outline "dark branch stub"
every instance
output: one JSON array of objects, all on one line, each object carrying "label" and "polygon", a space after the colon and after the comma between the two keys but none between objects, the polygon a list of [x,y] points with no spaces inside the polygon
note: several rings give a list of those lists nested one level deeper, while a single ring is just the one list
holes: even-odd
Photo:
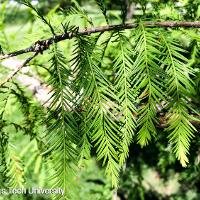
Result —
[{"label": "dark branch stub", "polygon": [[35,42],[34,47],[34,52],[39,52],[37,53],[43,54],[43,51],[47,50],[49,48],[50,44],[52,44],[51,40],[45,40],[41,41],[39,40]]}]

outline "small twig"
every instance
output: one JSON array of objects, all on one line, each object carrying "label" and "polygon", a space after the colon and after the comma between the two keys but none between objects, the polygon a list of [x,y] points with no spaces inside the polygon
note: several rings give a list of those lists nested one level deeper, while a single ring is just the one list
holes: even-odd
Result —
[{"label": "small twig", "polygon": [[0,87],[4,86],[4,85],[12,79],[20,70],[24,67],[34,58],[38,55],[38,53],[37,51],[34,55],[26,59],[23,64],[18,67],[17,69],[7,76],[7,77],[1,84],[0,82]]},{"label": "small twig", "polygon": [[[57,43],[64,40],[70,39],[77,36],[78,35],[90,35],[94,33],[109,31],[118,30],[132,29],[137,27],[140,23],[128,23],[126,24],[112,25],[96,27],[94,28],[90,28],[82,30],[75,32],[68,32],[58,35],[56,35],[48,39],[35,42],[33,45],[27,48],[7,54],[3,55],[0,55],[0,60],[20,55],[25,53],[32,52],[38,52],[42,53],[44,51],[49,48],[49,46],[53,43]],[[155,22],[150,21],[148,22],[144,22],[145,26],[154,28],[155,27],[187,27],[200,28],[200,23],[199,21],[195,22],[179,22],[175,21]]]},{"label": "small twig", "polygon": [[25,53],[32,52],[33,52],[33,50],[31,46],[30,48],[24,49],[7,54],[1,55],[0,56],[0,60],[3,60],[8,58],[17,56]]}]

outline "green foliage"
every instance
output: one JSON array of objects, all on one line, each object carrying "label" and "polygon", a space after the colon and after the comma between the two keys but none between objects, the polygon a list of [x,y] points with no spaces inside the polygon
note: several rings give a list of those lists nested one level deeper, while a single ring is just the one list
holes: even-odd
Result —
[{"label": "green foliage", "polygon": [[134,92],[131,86],[131,78],[133,62],[131,56],[131,46],[127,37],[123,33],[119,32],[118,32],[116,36],[116,42],[118,43],[117,47],[119,50],[118,54],[117,54],[114,62],[115,62],[113,69],[115,70],[117,75],[116,78],[115,82],[116,88],[118,92],[119,103],[121,107],[121,121],[123,125],[121,129],[122,135],[122,151],[120,154],[120,165],[124,164],[129,152],[129,146],[132,141],[133,137],[136,127],[136,121],[135,117],[137,113],[137,110],[135,105],[135,101]]},{"label": "green foliage", "polygon": [[103,15],[104,15],[105,19],[107,23],[108,25],[109,23],[107,15],[107,12],[105,4],[106,3],[102,0],[96,0],[96,2],[101,10]]},{"label": "green foliage", "polygon": [[162,80],[164,76],[163,69],[159,65],[159,61],[158,57],[160,53],[159,49],[163,48],[159,42],[158,42],[156,34],[151,30],[147,28],[147,29],[141,24],[137,32],[135,33],[136,37],[135,39],[136,43],[135,52],[134,50],[135,60],[133,66],[133,85],[136,91],[140,91],[139,99],[142,103],[139,110],[138,120],[137,122],[139,129],[137,139],[138,137],[138,143],[142,146],[146,146],[153,136],[156,137],[156,129],[155,124],[158,123],[156,115],[157,109],[157,105],[159,105],[164,98],[164,94],[163,89],[165,84]]},{"label": "green foliage", "polygon": [[[48,150],[42,154],[51,153],[50,157],[51,157],[53,163],[53,167],[55,171],[51,178],[55,181],[53,181],[53,188],[63,188],[65,192],[65,199],[67,199],[68,193],[67,192],[70,186],[70,180],[73,175],[74,166],[78,165],[77,164],[77,158],[78,154],[76,146],[79,140],[79,137],[77,129],[77,124],[73,114],[73,105],[69,105],[74,101],[72,87],[72,83],[70,80],[70,72],[66,65],[66,61],[64,57],[55,44],[54,45],[51,60],[51,67],[49,68],[49,72],[51,76],[49,82],[53,88],[52,94],[50,98],[51,102],[50,106],[49,115],[47,119],[48,126],[46,135],[47,139]],[[57,196],[56,199],[59,199],[63,196]]]},{"label": "green foliage", "polygon": [[113,185],[117,185],[118,174],[119,170],[117,153],[120,146],[118,128],[116,117],[113,112],[119,108],[115,102],[118,99],[115,96],[113,89],[110,85],[111,85],[102,72],[98,65],[101,61],[101,56],[102,52],[97,49],[94,49],[96,40],[99,38],[90,38],[78,37],[78,43],[80,50],[75,47],[75,51],[79,50],[77,56],[76,54],[73,60],[75,64],[75,71],[77,71],[77,85],[80,91],[83,91],[81,102],[83,101],[84,118],[83,125],[83,133],[87,135],[84,136],[86,139],[88,132],[96,150],[97,154],[97,159],[99,160],[103,159],[103,165],[107,164],[106,169],[106,173],[112,176]]},{"label": "green foliage", "polygon": [[51,31],[52,34],[55,35],[54,29],[53,26],[52,26],[50,21],[44,17],[40,10],[39,10],[35,7],[33,6],[29,0],[22,0],[22,1],[21,3],[33,10],[36,14],[37,17],[43,21],[43,23],[47,25]]},{"label": "green foliage", "polygon": [[23,165],[21,160],[19,156],[17,156],[15,152],[17,150],[13,149],[16,147],[11,146],[11,143],[9,148],[7,158],[9,158],[7,164],[7,172],[6,176],[10,178],[9,179],[8,186],[14,188],[23,188],[25,187],[24,172]]},{"label": "green foliage", "polygon": [[1,10],[0,15],[0,53],[3,53],[4,48],[6,50],[8,49],[8,45],[6,40],[7,40],[5,32],[4,28],[5,30],[4,23],[6,10],[6,6],[8,2],[9,1],[5,1],[0,7],[0,12]]},{"label": "green foliage", "polygon": [[[34,22],[33,34],[38,34],[43,38],[47,35],[55,35],[61,32],[67,33],[72,32],[76,36],[71,40],[59,44],[53,43],[48,55],[38,56],[38,61],[33,64],[42,80],[47,82],[50,89],[47,107],[39,105],[34,99],[34,95],[25,90],[15,78],[0,89],[0,183],[1,187],[27,187],[36,183],[53,188],[62,188],[65,192],[64,196],[60,195],[52,195],[51,199],[77,199],[76,187],[80,180],[77,180],[77,175],[85,164],[95,157],[105,171],[108,178],[105,182],[101,180],[99,189],[95,194],[97,199],[107,199],[111,198],[112,192],[109,181],[114,188],[120,188],[120,174],[124,172],[127,161],[135,157],[133,165],[127,166],[135,170],[137,178],[132,180],[137,191],[135,198],[145,199],[145,191],[141,176],[146,165],[139,157],[145,150],[150,152],[149,156],[154,161],[153,143],[160,153],[159,161],[152,163],[162,168],[161,172],[166,171],[168,165],[175,163],[177,158],[183,167],[190,165],[189,160],[190,147],[198,130],[199,116],[199,85],[200,79],[199,60],[199,30],[184,31],[181,29],[173,30],[169,28],[147,28],[142,19],[134,30],[115,30],[108,33],[98,33],[91,35],[82,35],[78,33],[79,27],[92,28],[96,25],[103,24],[125,23],[129,4],[134,3],[128,1],[124,4],[119,0],[113,5],[121,11],[110,14],[108,1],[95,0],[101,10],[104,18],[96,19],[86,7],[82,8],[78,1],[72,0],[70,6],[67,10],[54,8],[47,16],[27,0],[21,2],[34,12],[39,20],[49,28],[43,32],[37,28],[38,22]],[[147,1],[138,1],[139,14],[152,19],[161,17],[165,19],[157,9],[177,9],[169,0],[166,5],[160,1],[158,6],[153,0],[148,7]],[[11,133],[18,133],[27,144],[27,138],[31,141],[21,153],[14,147],[21,139]],[[41,182],[37,180],[28,181],[31,172],[41,176],[43,180],[48,175],[48,181]],[[0,18],[0,34],[4,33],[3,24],[6,1],[2,6]],[[5,50],[5,38],[0,37],[0,51]],[[199,8],[195,7],[194,18],[198,16]],[[30,158],[26,157],[25,152],[31,152]],[[181,14],[174,13],[173,20]],[[38,67],[40,62],[46,71]],[[19,149],[25,144],[20,141]],[[83,182],[90,182],[85,177]],[[192,8],[185,6],[186,11]],[[167,165],[166,160],[171,162]],[[105,194],[101,191],[105,189]],[[134,147],[138,148],[135,152]],[[75,23],[72,19],[76,19]]]},{"label": "green foliage", "polygon": [[181,53],[185,52],[178,44],[178,43],[174,41],[167,38],[163,37],[164,43],[166,47],[164,51],[167,56],[166,57],[163,62],[166,66],[166,73],[168,74],[169,78],[167,82],[167,89],[168,87],[167,93],[171,98],[169,104],[167,105],[169,109],[168,116],[168,122],[169,126],[166,129],[166,131],[170,132],[169,139],[170,137],[170,141],[174,146],[174,150],[178,159],[181,161],[182,166],[186,166],[188,159],[186,156],[189,150],[190,142],[191,138],[194,137],[194,133],[196,130],[194,126],[190,122],[193,118],[188,112],[188,110],[192,110],[192,106],[188,103],[189,97],[195,95],[194,85],[190,77],[190,76],[194,74],[194,70],[188,65],[188,60]]}]

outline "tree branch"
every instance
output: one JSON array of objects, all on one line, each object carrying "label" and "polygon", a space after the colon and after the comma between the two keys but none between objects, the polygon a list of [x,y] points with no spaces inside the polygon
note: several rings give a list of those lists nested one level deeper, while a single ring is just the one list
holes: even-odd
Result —
[{"label": "tree branch", "polygon": [[34,55],[26,59],[22,65],[21,65],[14,71],[9,75],[7,77],[1,84],[0,82],[0,87],[4,86],[4,85],[12,79],[18,72],[30,62],[33,58],[37,56],[38,52],[37,51]]},{"label": "tree branch", "polygon": [[[77,36],[78,35],[90,35],[93,33],[103,32],[108,31],[118,30],[131,29],[135,28],[140,24],[138,23],[128,23],[126,24],[112,25],[96,27],[94,28],[90,28],[82,30],[75,32],[68,32],[58,35],[56,35],[48,39],[35,42],[33,45],[27,48],[7,54],[3,55],[0,55],[0,60],[16,56],[30,52],[44,53],[42,52],[47,49],[48,49],[50,45],[54,42],[57,43],[64,40],[70,39]],[[148,22],[144,22],[145,26],[154,28],[155,27],[187,27],[200,28],[200,21],[194,22],[177,21],[173,21],[155,22],[150,21]]]}]

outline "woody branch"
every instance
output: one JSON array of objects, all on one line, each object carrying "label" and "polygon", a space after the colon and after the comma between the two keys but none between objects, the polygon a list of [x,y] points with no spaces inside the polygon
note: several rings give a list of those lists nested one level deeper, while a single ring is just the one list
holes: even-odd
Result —
[{"label": "woody branch", "polygon": [[[61,41],[65,40],[70,39],[77,36],[78,35],[90,35],[94,33],[110,31],[116,30],[120,30],[131,29],[135,28],[140,24],[138,23],[128,23],[126,24],[112,25],[96,27],[97,28],[90,28],[74,32],[66,32],[62,34],[58,35],[54,35],[53,37],[43,40],[35,42],[34,44],[27,48],[3,55],[0,55],[0,60],[1,60],[12,57],[31,52],[34,52],[41,53],[47,49],[48,49],[51,44],[60,42]],[[155,27],[166,27],[164,28],[171,27],[183,27],[187,28],[191,27],[196,28],[200,28],[200,21],[192,22],[178,21],[174,21],[154,22],[150,21],[148,22],[144,22],[145,26],[154,28]]]}]

